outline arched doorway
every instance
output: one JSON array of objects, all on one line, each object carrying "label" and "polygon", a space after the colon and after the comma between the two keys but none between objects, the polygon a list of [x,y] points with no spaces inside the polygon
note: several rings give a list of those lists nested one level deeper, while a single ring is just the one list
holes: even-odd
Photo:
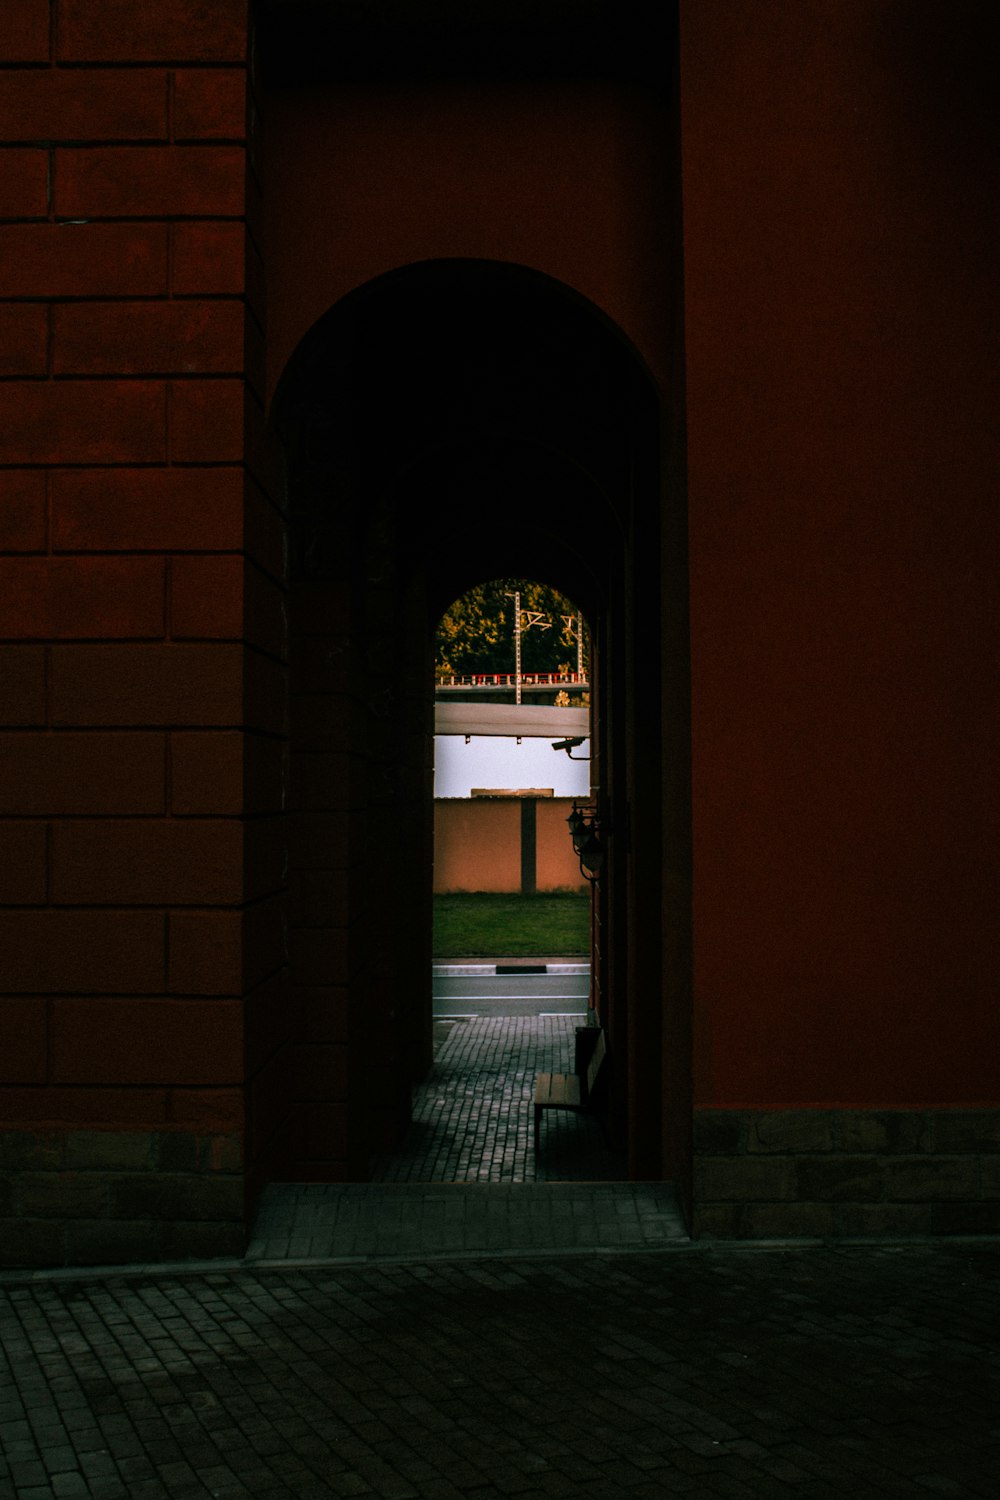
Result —
[{"label": "arched doorway", "polygon": [[[285,452],[290,556],[289,849],[291,973],[297,1033],[273,1112],[268,1171],[300,1180],[363,1180],[371,1154],[389,1148],[407,1123],[411,1084],[430,1062],[431,634],[446,604],[486,574],[543,575],[585,609],[594,632],[595,766],[611,837],[599,895],[601,983],[613,1070],[612,1129],[627,1146],[633,1177],[683,1176],[690,1068],[686,1050],[685,898],[689,885],[686,797],[686,619],[681,528],[673,518],[666,536],[657,392],[636,352],[600,311],[558,282],[523,267],[492,262],[434,261],[401,268],[351,293],[312,328],[289,363],[275,399],[275,422]],[[665,786],[684,803],[662,817]],[[664,577],[676,588],[664,609]]]}]

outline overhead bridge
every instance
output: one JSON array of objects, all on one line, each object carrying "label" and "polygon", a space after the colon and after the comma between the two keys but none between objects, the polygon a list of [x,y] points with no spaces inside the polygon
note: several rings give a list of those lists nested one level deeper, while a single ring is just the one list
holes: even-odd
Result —
[{"label": "overhead bridge", "polygon": [[[517,677],[515,673],[488,673],[444,676],[436,678],[435,693],[445,695],[480,691],[487,692],[502,689],[517,690]],[[577,694],[590,691],[589,678],[575,673],[567,674],[539,672],[522,674],[520,680],[521,693],[550,693],[554,690],[563,690]]]},{"label": "overhead bridge", "polygon": [[590,733],[590,711],[588,707],[566,707],[502,703],[439,702],[435,703],[435,735],[446,735],[520,737],[549,739],[554,742],[573,737],[587,738]]}]

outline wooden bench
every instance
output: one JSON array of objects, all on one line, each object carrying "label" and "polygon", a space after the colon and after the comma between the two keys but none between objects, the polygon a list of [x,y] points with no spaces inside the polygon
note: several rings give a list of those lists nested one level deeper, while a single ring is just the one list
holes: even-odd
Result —
[{"label": "wooden bench", "polygon": [[596,1104],[595,1091],[606,1056],[605,1030],[600,1029],[586,1069],[571,1073],[542,1073],[537,1076],[533,1103],[534,1111],[534,1137],[536,1153],[539,1147],[541,1118],[545,1109],[559,1109],[577,1112],[593,1110]]}]

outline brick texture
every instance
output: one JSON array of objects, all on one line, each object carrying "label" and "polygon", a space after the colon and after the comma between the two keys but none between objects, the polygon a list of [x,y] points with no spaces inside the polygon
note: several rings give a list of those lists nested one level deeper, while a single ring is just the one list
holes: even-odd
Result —
[{"label": "brick texture", "polygon": [[817,1109],[768,1111],[698,1111],[695,1116],[695,1174],[693,1231],[698,1237],[762,1238],[996,1233],[1000,1150],[1000,1110],[839,1110]]},{"label": "brick texture", "polygon": [[55,187],[55,211],[58,217],[79,218],[153,217],[172,215],[238,217],[244,210],[244,153],[242,148],[218,146],[110,147],[62,148],[56,152]]},{"label": "brick texture", "polygon": [[47,1018],[47,1004],[44,997],[0,998],[0,1034],[4,1039],[2,1070],[0,1074],[5,1082],[12,1084],[41,1084],[46,1081],[48,1061]]},{"label": "brick texture", "polygon": [[0,638],[162,638],[164,623],[164,569],[160,559],[58,558],[0,559]]},{"label": "brick texture", "polygon": [[246,566],[242,556],[199,556],[175,559],[171,571],[171,631],[176,639],[216,638],[235,640],[244,636],[244,574]]},{"label": "brick texture", "polygon": [[209,905],[238,903],[242,898],[244,829],[236,820],[115,820],[107,818],[93,821],[78,819],[54,826],[52,833],[52,898],[55,903],[73,905]]},{"label": "brick texture", "polygon": [[243,988],[243,916],[239,912],[200,911],[189,913],[172,912],[169,921],[169,961],[167,989],[172,993],[198,995],[239,995]]},{"label": "brick texture", "polygon": [[235,302],[192,301],[181,303],[94,303],[70,304],[56,308],[53,330],[53,369],[57,375],[90,374],[94,375],[183,373],[187,374],[238,373],[243,365],[243,308]]},{"label": "brick texture", "polygon": [[242,61],[246,51],[246,0],[214,0],[210,5],[201,0],[104,0],[96,6],[92,0],[61,0],[58,58],[65,62],[133,62],[170,60],[207,62]]},{"label": "brick texture", "polygon": [[46,543],[46,479],[44,471],[12,469],[0,472],[0,554],[11,552],[18,553],[44,550]]},{"label": "brick texture", "polygon": [[244,390],[242,381],[230,380],[202,381],[195,380],[188,382],[174,382],[171,387],[171,458],[180,463],[238,462],[243,456],[244,432]]},{"label": "brick texture", "polygon": [[57,551],[122,551],[236,550],[243,540],[243,475],[235,469],[129,469],[55,472],[52,481],[53,548]]},{"label": "brick texture", "polygon": [[244,226],[240,222],[180,222],[173,226],[173,270],[172,291],[178,296],[242,293],[245,285],[246,237]]},{"label": "brick texture", "polygon": [[168,228],[163,224],[85,224],[10,225],[0,237],[0,295],[14,297],[152,296],[165,294],[167,287]]},{"label": "brick texture", "polygon": [[[0,1202],[0,1263],[5,1265],[109,1263],[190,1255],[241,1255],[245,1243],[242,1116],[221,1130],[191,1122],[181,1125],[166,1120],[170,1095],[161,1089],[120,1090],[66,1087],[57,1096],[67,1102],[68,1118],[59,1128],[0,1131],[0,1170],[5,1171]],[[76,1128],[74,1121],[95,1100],[105,1100],[108,1124],[101,1129]],[[149,1118],[126,1127],[117,1119],[120,1103],[131,1096]],[[206,1096],[218,1103],[228,1095],[214,1089],[183,1091],[191,1097]],[[102,1018],[122,1028],[127,1015]],[[7,1098],[18,1098],[18,1090],[7,1090]]]},{"label": "brick texture", "polygon": [[[0,646],[0,725],[29,727],[44,725],[46,717],[45,656],[42,646],[21,645]],[[3,759],[5,743],[11,749],[14,743],[6,741],[0,735],[0,763]]]},{"label": "brick texture", "polygon": [[260,735],[226,731],[182,732],[171,735],[171,765],[172,771],[171,810],[174,814],[191,815],[279,812],[283,807],[283,744],[279,739]]},{"label": "brick texture", "polygon": [[170,1123],[170,1093],[165,1088],[65,1087],[53,1090],[12,1086],[0,1086],[0,1117],[6,1122],[17,1122],[20,1130],[42,1129],[46,1134],[54,1130],[63,1135],[67,1126],[91,1128],[95,1125],[133,1129],[142,1126],[161,1127]]},{"label": "brick texture", "polygon": [[166,458],[164,387],[157,382],[65,382],[51,383],[8,382],[0,385],[0,463],[21,464],[159,462]]},{"label": "brick texture", "polygon": [[49,153],[39,148],[10,148],[0,153],[0,168],[3,174],[3,185],[0,197],[0,218],[10,220],[46,217],[49,207]]},{"label": "brick texture", "polygon": [[[40,905],[45,903],[47,874],[46,828],[44,823],[19,819],[0,821],[0,905]],[[13,1033],[6,1031],[0,1033],[9,1037]]]},{"label": "brick texture", "polygon": [[9,303],[0,305],[0,378],[44,375],[47,367],[48,312],[45,304]]},{"label": "brick texture", "polygon": [[37,815],[84,814],[154,814],[165,810],[165,743],[161,734],[50,733],[34,731],[0,734],[0,813]]},{"label": "brick texture", "polygon": [[164,951],[164,919],[156,912],[124,912],[33,910],[0,912],[0,949],[4,954],[5,984],[11,993],[42,991],[108,993],[157,992],[163,989]]},{"label": "brick texture", "polygon": [[224,139],[236,141],[244,138],[246,121],[245,73],[241,70],[198,69],[177,72],[174,85],[174,134],[177,141]]},{"label": "brick texture", "polygon": [[243,680],[243,654],[239,646],[228,644],[198,645],[125,645],[53,647],[51,653],[50,682],[52,720],[57,725],[238,725],[242,722]]},{"label": "brick texture", "polygon": [[0,31],[0,62],[22,63],[47,61],[49,57],[50,27],[50,0],[5,0],[3,19],[4,23]]},{"label": "brick texture", "polygon": [[239,1084],[242,1080],[242,1003],[235,1001],[165,1000],[144,998],[59,998],[54,1002],[52,1020],[53,1081],[61,1085],[163,1085],[178,1086]]},{"label": "brick texture", "polygon": [[[241,1249],[244,1231],[244,992],[283,970],[285,947],[281,900],[283,844],[282,810],[281,519],[247,473],[269,476],[260,410],[246,404],[247,381],[262,387],[261,331],[246,327],[246,0],[7,0],[0,29],[0,63],[46,64],[53,37],[59,66],[9,68],[0,100],[1,215],[8,221],[0,238],[0,921],[0,1115],[14,1128],[0,1137],[1,1259],[86,1259]],[[266,1021],[281,1004],[254,1007],[265,1052],[283,1039]]]},{"label": "brick texture", "polygon": [[0,92],[0,140],[44,142],[162,139],[167,137],[167,76],[163,70],[57,70],[43,73],[27,72],[7,74]]}]

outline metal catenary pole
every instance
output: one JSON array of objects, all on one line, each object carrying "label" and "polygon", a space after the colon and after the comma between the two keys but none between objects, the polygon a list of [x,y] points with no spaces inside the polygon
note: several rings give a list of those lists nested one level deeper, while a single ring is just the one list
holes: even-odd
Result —
[{"label": "metal catenary pole", "polygon": [[516,591],[514,596],[515,602],[515,670],[516,704],[520,706],[522,699],[521,676],[521,624],[520,591]]}]

